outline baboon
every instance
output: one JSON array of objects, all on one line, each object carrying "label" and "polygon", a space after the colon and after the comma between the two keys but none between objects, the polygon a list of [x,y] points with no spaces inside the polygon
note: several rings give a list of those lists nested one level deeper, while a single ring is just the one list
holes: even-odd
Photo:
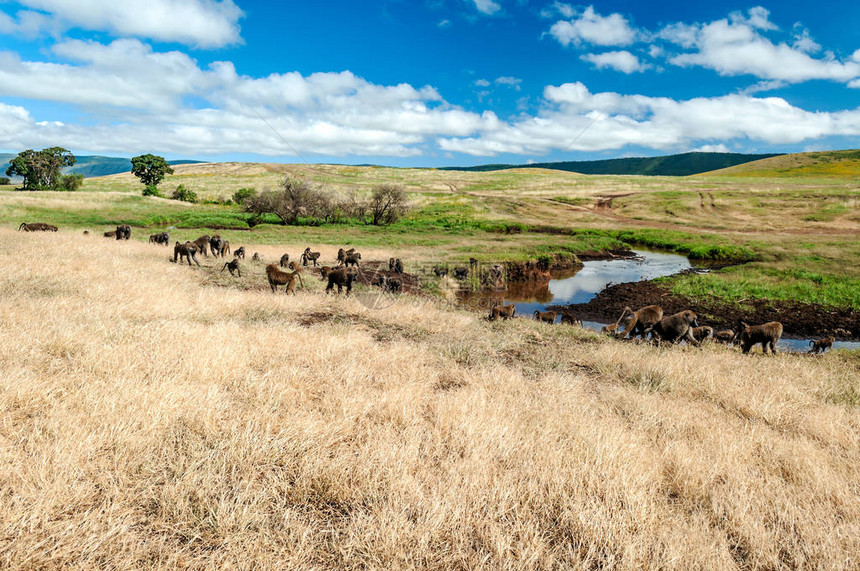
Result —
[{"label": "baboon", "polygon": [[675,344],[684,338],[690,344],[698,346],[699,342],[693,337],[692,328],[698,326],[696,314],[690,310],[685,310],[664,318],[663,318],[651,327],[645,330],[644,334],[651,333],[655,342],[664,341],[668,341]]},{"label": "baboon", "polygon": [[401,260],[402,259],[396,258],[395,261],[394,267],[394,271],[399,274],[403,274],[404,273],[403,264]]},{"label": "baboon", "polygon": [[468,268],[462,267],[458,267],[453,270],[453,275],[455,279],[459,280],[463,280],[467,278],[469,273]]},{"label": "baboon", "polygon": [[836,328],[832,333],[836,336],[849,337],[852,333],[848,330],[843,328]]},{"label": "baboon", "polygon": [[224,240],[220,250],[221,257],[223,257],[227,254],[231,253],[230,245],[229,241],[225,240]]},{"label": "baboon", "polygon": [[83,235],[88,235],[90,234],[88,230],[84,230],[83,233]]},{"label": "baboon", "polygon": [[821,339],[815,340],[810,340],[808,344],[812,347],[809,352],[814,354],[826,352],[827,349],[832,349],[832,345],[835,340],[834,336],[830,336]]},{"label": "baboon", "polygon": [[287,266],[289,270],[297,271],[301,271],[302,266],[296,261],[294,260],[295,261],[290,261]]},{"label": "baboon", "polygon": [[714,333],[713,337],[715,341],[722,343],[729,344],[734,340],[735,334],[733,330],[721,330]]},{"label": "baboon", "polygon": [[488,317],[489,321],[494,321],[499,318],[509,319],[514,317],[516,310],[516,305],[512,303],[506,305],[497,301],[493,306]]},{"label": "baboon", "polygon": [[346,267],[341,267],[330,271],[327,275],[328,283],[325,291],[328,293],[333,290],[333,286],[337,285],[339,295],[342,291],[342,287],[346,286],[347,290],[345,295],[349,296],[352,288],[352,284],[355,278],[356,274],[347,270]]},{"label": "baboon", "polygon": [[245,250],[244,246],[242,246],[238,248],[233,252],[234,257],[238,259],[238,258],[245,259]]},{"label": "baboon", "polygon": [[289,255],[290,254],[286,253],[282,255],[282,256],[279,263],[280,267],[287,267],[287,266],[289,262]]},{"label": "baboon", "polygon": [[395,258],[391,257],[390,259],[389,257],[389,271],[394,271],[395,263]]},{"label": "baboon", "polygon": [[117,240],[130,240],[131,230],[130,226],[126,224],[127,225],[121,225],[116,227],[115,236]]},{"label": "baboon", "polygon": [[314,267],[317,267],[317,261],[320,257],[321,254],[318,252],[312,252],[308,246],[301,256],[302,264],[307,267],[308,261],[312,261]]},{"label": "baboon", "polygon": [[104,232],[103,236],[107,238],[115,238],[116,236],[116,231],[106,231],[108,232]]},{"label": "baboon", "polygon": [[261,261],[262,259],[261,255],[259,253],[255,252],[252,257],[252,261]]},{"label": "baboon", "polygon": [[221,255],[221,251],[224,242],[220,235],[216,234],[209,238],[209,247],[213,257],[218,257]]},{"label": "baboon", "polygon": [[469,265],[472,270],[476,269],[478,265],[478,260],[474,258],[470,257],[469,260]]},{"label": "baboon", "polygon": [[627,322],[623,332],[625,337],[629,335],[632,339],[638,336],[643,336],[646,329],[652,327],[662,319],[663,315],[663,308],[657,305],[650,305],[641,308],[634,312],[629,306],[625,307],[616,324],[620,323],[628,312],[632,317]]},{"label": "baboon", "polygon": [[706,326],[700,326],[692,328],[692,334],[695,339],[700,343],[709,338],[713,336],[714,332],[712,327]]},{"label": "baboon", "polygon": [[613,336],[618,336],[619,323],[615,323],[606,325],[601,328],[601,332]]},{"label": "baboon", "polygon": [[562,313],[560,321],[561,324],[576,325],[582,327],[582,320],[575,316],[569,313]]},{"label": "baboon", "polygon": [[345,261],[347,256],[355,253],[355,249],[351,248],[348,250],[344,250],[343,248],[339,248],[337,256],[338,265],[343,265]]},{"label": "baboon", "polygon": [[18,229],[18,232],[22,230],[26,232],[47,231],[58,232],[58,227],[45,223],[38,222],[36,223],[30,223],[22,222]]},{"label": "baboon", "polygon": [[371,285],[380,286],[384,291],[388,291],[394,293],[400,293],[402,286],[402,279],[390,277],[380,274],[371,282]]},{"label": "baboon", "polygon": [[226,262],[222,268],[221,273],[227,268],[230,272],[232,277],[236,271],[238,273],[238,277],[241,277],[241,273],[240,266],[238,260],[234,258],[232,261]]},{"label": "baboon", "polygon": [[763,353],[767,353],[767,347],[770,346],[771,354],[776,354],[775,347],[781,336],[784,328],[780,322],[773,321],[764,324],[751,326],[744,322],[740,322],[739,330],[735,337],[740,341],[742,349],[742,353],[747,354],[753,346],[760,343],[762,347]]},{"label": "baboon", "polygon": [[199,267],[200,265],[196,257],[197,248],[194,243],[187,241],[184,245],[177,241],[174,248],[174,253],[173,262],[176,263],[178,258],[180,264],[185,257],[190,267],[192,259]]},{"label": "baboon", "polygon": [[295,283],[297,278],[303,288],[303,283],[299,271],[289,272],[285,272],[279,269],[277,264],[269,264],[266,268],[266,272],[269,284],[274,294],[278,285],[286,285],[285,294],[293,293],[295,296]]},{"label": "baboon", "polygon": [[333,268],[329,266],[322,266],[320,269],[321,281],[324,281],[327,277],[330,272],[333,271]]},{"label": "baboon", "polygon": [[204,256],[208,257],[208,251],[210,238],[208,235],[204,235],[192,242],[196,247],[198,252],[204,253]]},{"label": "baboon", "polygon": [[360,265],[359,261],[361,258],[361,253],[355,252],[351,254],[347,254],[344,263],[344,267],[348,267],[351,265],[357,268],[361,266]]},{"label": "baboon", "polygon": [[534,314],[535,319],[541,322],[550,324],[554,324],[557,314],[555,311],[551,311],[543,312],[536,310]]},{"label": "baboon", "polygon": [[433,270],[436,276],[441,278],[447,276],[448,272],[448,271],[447,267],[437,266],[433,268]]},{"label": "baboon", "polygon": [[151,243],[162,244],[169,247],[169,232],[162,232],[160,233],[154,234],[150,236],[149,241]]}]

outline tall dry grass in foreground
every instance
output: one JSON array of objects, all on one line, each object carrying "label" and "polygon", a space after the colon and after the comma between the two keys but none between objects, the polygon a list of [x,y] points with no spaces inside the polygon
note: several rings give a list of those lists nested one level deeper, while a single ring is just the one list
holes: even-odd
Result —
[{"label": "tall dry grass in foreground", "polygon": [[167,263],[167,248],[66,234],[30,234],[0,231],[0,487],[0,567],[7,569],[257,568],[261,569],[354,568],[856,569],[860,563],[860,425],[857,357],[747,356],[723,347],[662,349],[612,342],[585,331],[524,321],[490,324],[476,315],[416,308],[405,302],[374,312],[352,299],[325,297],[318,282],[297,297],[273,296],[249,263],[243,280],[259,282],[257,291],[213,286],[212,271]]}]

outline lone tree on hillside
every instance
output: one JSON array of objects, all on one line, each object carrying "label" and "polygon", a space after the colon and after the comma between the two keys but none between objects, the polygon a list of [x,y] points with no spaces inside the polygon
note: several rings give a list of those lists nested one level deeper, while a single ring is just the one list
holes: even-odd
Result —
[{"label": "lone tree on hillside", "polygon": [[57,189],[61,176],[61,168],[75,165],[76,159],[72,153],[66,149],[59,147],[52,147],[37,151],[30,149],[23,151],[10,161],[10,165],[6,171],[6,175],[23,177],[23,190],[50,190]]},{"label": "lone tree on hillside", "polygon": [[394,223],[408,210],[407,197],[405,190],[402,186],[391,184],[383,184],[374,188],[373,193],[367,205],[367,212],[369,216],[369,223],[373,225],[386,225]]},{"label": "lone tree on hillside", "polygon": [[166,174],[173,174],[174,170],[172,168],[163,157],[150,154],[146,154],[135,157],[131,159],[132,169],[132,173],[141,180],[146,187],[156,187],[163,179]]}]

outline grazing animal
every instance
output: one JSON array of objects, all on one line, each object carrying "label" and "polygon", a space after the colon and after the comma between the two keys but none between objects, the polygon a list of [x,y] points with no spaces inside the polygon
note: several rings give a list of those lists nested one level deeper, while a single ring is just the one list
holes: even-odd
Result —
[{"label": "grazing animal", "polygon": [[447,276],[448,272],[448,267],[437,266],[433,268],[433,270],[434,274],[438,277],[443,277]]},{"label": "grazing animal", "polygon": [[346,295],[349,296],[352,288],[352,284],[355,278],[356,274],[347,270],[346,267],[341,267],[330,271],[327,275],[328,283],[325,291],[328,293],[333,290],[333,286],[337,285],[339,295],[342,291],[343,286],[347,287]]},{"label": "grazing animal", "polygon": [[463,280],[467,278],[469,273],[468,268],[462,267],[458,267],[453,270],[453,275],[455,279],[459,280]]},{"label": "grazing animal", "polygon": [[115,231],[110,231],[104,232],[103,236],[107,238],[116,238],[116,231],[114,230]]},{"label": "grazing animal", "polygon": [[699,342],[693,337],[692,328],[698,327],[697,318],[696,314],[690,310],[685,310],[664,318],[663,318],[651,327],[645,330],[645,334],[652,333],[655,342],[664,341],[676,343],[683,339],[693,345],[699,345]]},{"label": "grazing animal", "polygon": [[582,320],[575,316],[569,313],[562,313],[561,316],[560,323],[562,324],[575,325],[582,326]]},{"label": "grazing animal", "polygon": [[38,222],[36,223],[30,223],[22,222],[18,229],[18,232],[22,230],[26,232],[47,231],[58,232],[58,227],[45,223]]},{"label": "grazing animal", "polygon": [[308,246],[301,256],[302,264],[307,267],[309,261],[312,261],[314,267],[317,267],[317,261],[320,257],[321,254],[318,252],[312,252]]},{"label": "grazing animal", "polygon": [[217,234],[212,236],[209,240],[209,244],[210,250],[212,254],[216,258],[220,256],[224,241],[218,234]]},{"label": "grazing animal", "polygon": [[290,254],[287,253],[283,254],[279,262],[280,267],[287,267],[287,266],[289,262],[289,255]]},{"label": "grazing animal", "polygon": [[816,340],[810,340],[808,344],[812,347],[809,352],[814,354],[823,353],[828,349],[832,349],[832,345],[836,339],[832,336],[828,337],[823,338]]},{"label": "grazing animal", "polygon": [[663,317],[663,308],[657,305],[650,305],[641,308],[634,312],[629,306],[625,308],[616,324],[620,323],[628,313],[632,316],[626,323],[623,333],[625,337],[628,335],[633,338],[637,336],[645,337],[645,330],[657,324]]},{"label": "grazing animal", "polygon": [[348,267],[351,265],[357,268],[361,266],[360,265],[359,260],[361,260],[361,253],[355,252],[351,254],[347,254],[344,262],[344,266]]},{"label": "grazing animal", "polygon": [[230,271],[232,277],[236,271],[238,273],[238,277],[241,277],[241,273],[240,266],[238,260],[234,258],[233,260],[226,262],[222,268],[221,273],[226,269]]},{"label": "grazing animal", "polygon": [[127,225],[121,225],[116,227],[115,236],[117,240],[129,240],[131,233],[131,226]]},{"label": "grazing animal", "polygon": [[773,321],[758,325],[751,326],[741,321],[739,329],[735,339],[739,339],[742,349],[742,353],[747,354],[754,345],[761,343],[763,353],[767,354],[767,347],[770,346],[771,354],[776,354],[775,346],[781,337],[784,328],[780,322]]},{"label": "grazing animal", "polygon": [[730,344],[733,340],[735,336],[735,332],[732,330],[721,330],[714,333],[713,337],[715,341],[726,344]]},{"label": "grazing animal", "polygon": [[534,314],[535,319],[542,322],[550,324],[554,324],[557,314],[555,311],[551,311],[543,312],[536,310]]},{"label": "grazing animal", "polygon": [[700,326],[692,328],[692,334],[695,339],[700,343],[709,338],[713,336],[714,332],[712,327],[706,326]]},{"label": "grazing animal", "polygon": [[234,257],[238,259],[238,258],[245,259],[245,248],[246,247],[242,246],[238,248],[233,252]]},{"label": "grazing animal", "polygon": [[192,259],[199,267],[200,265],[196,257],[197,247],[193,242],[187,242],[183,244],[177,241],[174,248],[174,253],[173,262],[176,263],[178,258],[180,264],[183,258],[187,260],[189,267]]},{"label": "grazing animal", "polygon": [[296,277],[303,288],[303,283],[299,271],[289,272],[285,272],[279,269],[278,264],[270,264],[266,266],[267,280],[274,294],[278,285],[286,285],[285,294],[291,293],[295,294],[295,287]]},{"label": "grazing animal", "polygon": [[516,304],[508,304],[506,305],[500,302],[495,302],[488,317],[489,321],[494,321],[499,318],[505,319],[509,319],[514,317],[516,310]]},{"label": "grazing animal", "polygon": [[204,235],[199,237],[199,238],[192,242],[196,247],[198,252],[203,252],[204,256],[208,257],[208,251],[210,238],[208,235]]}]

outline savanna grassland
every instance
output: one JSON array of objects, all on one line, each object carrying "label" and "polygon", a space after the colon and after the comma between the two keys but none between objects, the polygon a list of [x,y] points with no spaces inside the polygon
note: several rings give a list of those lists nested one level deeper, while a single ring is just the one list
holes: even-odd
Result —
[{"label": "savanna grassland", "polygon": [[[621,343],[578,327],[551,326],[524,319],[488,323],[485,315],[451,308],[432,296],[383,297],[362,286],[350,297],[324,295],[324,283],[306,271],[298,296],[272,295],[254,251],[270,262],[313,246],[330,265],[339,246],[357,246],[366,261],[402,257],[409,272],[417,262],[518,259],[650,245],[735,265],[708,275],[676,278],[671,287],[733,302],[751,295],[815,300],[824,305],[860,308],[860,215],[856,206],[860,176],[837,159],[833,172],[775,177],[768,171],[683,178],[590,176],[527,169],[490,173],[333,166],[185,165],[163,182],[168,192],[181,183],[199,193],[201,205],[143,196],[130,174],[87,180],[79,193],[0,191],[0,441],[0,569],[299,569],[328,568],[645,569],[856,569],[860,564],[860,362],[857,351],[837,350],[821,355],[741,355],[739,349],[711,344],[697,347]],[[404,219],[385,229],[356,224],[285,227],[267,222],[250,227],[248,215],[226,201],[239,187],[274,188],[287,171],[340,192],[366,192],[383,181],[404,184],[414,207]],[[219,272],[224,262],[201,257],[202,268],[170,263],[172,249],[145,243],[148,235],[172,226],[170,243],[216,232],[249,251],[240,278]],[[56,223],[58,233],[14,232],[22,221]],[[120,223],[132,224],[132,241],[114,241],[100,236]]]},{"label": "savanna grassland", "polygon": [[0,565],[4,569],[313,568],[853,569],[860,563],[860,363],[852,352],[836,351],[818,358],[801,355],[751,356],[723,346],[659,348],[620,343],[576,327],[550,326],[527,320],[489,323],[480,315],[442,308],[409,296],[372,311],[358,294],[348,298],[322,295],[323,283],[308,275],[298,296],[271,295],[258,265],[248,261],[243,279],[223,275],[210,257],[201,269],[168,262],[167,248],[73,233],[18,233],[4,228],[0,233],[0,290],[5,303],[0,319]]}]

